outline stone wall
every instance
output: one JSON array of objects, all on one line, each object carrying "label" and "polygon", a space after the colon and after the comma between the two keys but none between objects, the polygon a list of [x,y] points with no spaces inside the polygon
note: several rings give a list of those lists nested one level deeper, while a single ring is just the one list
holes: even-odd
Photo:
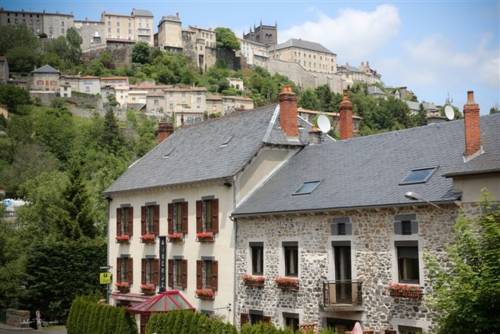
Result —
[{"label": "stone wall", "polygon": [[341,93],[344,88],[343,82],[340,76],[336,74],[331,74],[311,72],[306,70],[299,63],[285,61],[274,59],[269,59],[266,68],[272,74],[278,73],[286,76],[296,84],[303,88],[314,88],[327,84],[332,92]]},{"label": "stone wall", "polygon": [[[389,283],[397,281],[397,266],[394,241],[402,237],[408,240],[418,240],[419,248],[420,283],[424,290],[424,295],[429,293],[430,287],[423,259],[424,252],[428,252],[434,255],[441,261],[445,261],[445,248],[452,239],[452,227],[458,213],[457,206],[448,206],[440,210],[430,207],[397,208],[370,210],[349,211],[327,215],[274,217],[238,219],[238,225],[236,257],[236,322],[239,326],[240,313],[247,313],[251,310],[263,311],[265,316],[270,316],[274,325],[283,326],[281,312],[299,313],[301,324],[316,324],[320,327],[326,326],[326,318],[347,319],[361,321],[363,325],[377,331],[394,328],[400,325],[411,325],[428,330],[432,328],[433,316],[425,302],[425,298],[421,300],[391,297],[388,290]],[[347,216],[351,218],[352,226],[352,236],[340,236],[351,241],[352,278],[362,282],[362,311],[352,312],[332,312],[323,308],[323,282],[333,277],[331,217]],[[300,287],[298,292],[283,292],[276,287],[274,280],[277,276],[283,275],[282,241],[298,241],[299,249],[299,275]],[[264,274],[266,279],[264,288],[253,288],[245,286],[241,279],[242,275],[250,272],[249,242],[264,242]],[[407,236],[394,236],[394,218],[396,214],[415,213],[419,227],[418,234]]]}]

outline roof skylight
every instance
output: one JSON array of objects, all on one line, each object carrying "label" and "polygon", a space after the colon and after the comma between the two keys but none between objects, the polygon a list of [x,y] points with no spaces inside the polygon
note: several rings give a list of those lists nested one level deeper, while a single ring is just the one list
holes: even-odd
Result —
[{"label": "roof skylight", "polygon": [[312,193],[319,185],[320,183],[320,181],[307,181],[309,182],[305,182],[292,194],[295,195],[303,195]]},{"label": "roof skylight", "polygon": [[436,169],[436,167],[431,167],[433,168],[426,168],[414,169],[409,172],[401,182],[400,184],[404,185],[405,184],[411,184],[424,183],[428,181],[428,180],[432,175]]}]

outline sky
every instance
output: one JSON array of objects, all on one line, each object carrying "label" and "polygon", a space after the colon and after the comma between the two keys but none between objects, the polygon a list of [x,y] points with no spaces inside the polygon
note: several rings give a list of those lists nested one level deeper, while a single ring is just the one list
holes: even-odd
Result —
[{"label": "sky", "polygon": [[406,86],[416,94],[420,101],[429,101],[441,105],[450,97],[455,105],[462,109],[468,90],[474,90],[476,102],[480,104],[482,114],[487,114],[492,106],[500,106],[500,1],[445,1],[360,1],[236,0],[59,0],[0,0],[0,7],[7,9],[42,10],[73,13],[76,19],[99,20],[101,12],[106,11],[128,14],[134,8],[148,9],[153,12],[156,24],[163,15],[179,13],[183,26],[194,25],[213,28],[223,26],[231,28],[240,36],[255,24],[278,24],[278,40],[283,42],[290,38],[300,38],[318,42],[337,54],[338,64],[359,65],[361,61],[369,61],[371,67],[378,71],[387,86]]}]

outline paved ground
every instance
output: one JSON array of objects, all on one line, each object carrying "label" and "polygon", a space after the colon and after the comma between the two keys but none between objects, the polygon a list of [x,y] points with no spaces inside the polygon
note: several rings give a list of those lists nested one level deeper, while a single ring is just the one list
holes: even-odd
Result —
[{"label": "paved ground", "polygon": [[62,326],[58,326],[54,327],[44,328],[40,330],[26,329],[22,329],[12,328],[4,325],[0,325],[0,334],[66,334],[66,329]]}]

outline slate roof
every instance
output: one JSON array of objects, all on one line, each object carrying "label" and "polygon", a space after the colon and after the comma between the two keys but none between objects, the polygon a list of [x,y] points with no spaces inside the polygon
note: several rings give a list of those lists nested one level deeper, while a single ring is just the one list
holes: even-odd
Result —
[{"label": "slate roof", "polygon": [[320,44],[315,42],[308,41],[300,39],[289,39],[289,40],[276,46],[276,50],[278,50],[293,47],[305,49],[320,52],[332,54],[335,54]]},{"label": "slate roof", "polygon": [[[302,127],[300,140],[291,141],[286,138],[279,127],[279,119],[276,104],[252,110],[244,111],[236,111],[226,116],[178,129],[168,138],[130,166],[104,193],[109,193],[179,184],[230,177],[236,174],[249,162],[251,158],[264,144],[285,145],[301,147],[307,142],[309,124],[303,120],[299,118],[299,123]],[[224,147],[220,147],[231,135],[232,137],[228,145]]]},{"label": "slate roof", "polygon": [[142,16],[153,17],[153,15],[151,11],[142,9],[135,9],[135,7],[132,11],[132,16]]},{"label": "slate roof", "polygon": [[[463,120],[431,124],[426,126],[356,138],[349,140],[308,146],[293,157],[250,197],[237,207],[233,215],[238,216],[278,212],[290,212],[363,207],[397,205],[416,203],[404,197],[405,192],[412,191],[433,202],[449,202],[459,198],[460,194],[454,192],[449,174],[469,170],[482,171],[500,169],[500,114],[481,117],[481,136],[485,153],[467,163],[463,162],[464,142],[464,129]],[[410,170],[424,167],[438,167],[431,178],[424,184],[399,185]],[[310,195],[292,195],[305,181],[322,181]]]},{"label": "slate roof", "polygon": [[58,70],[47,64],[34,70],[32,73],[47,73],[56,74],[60,73]]}]

